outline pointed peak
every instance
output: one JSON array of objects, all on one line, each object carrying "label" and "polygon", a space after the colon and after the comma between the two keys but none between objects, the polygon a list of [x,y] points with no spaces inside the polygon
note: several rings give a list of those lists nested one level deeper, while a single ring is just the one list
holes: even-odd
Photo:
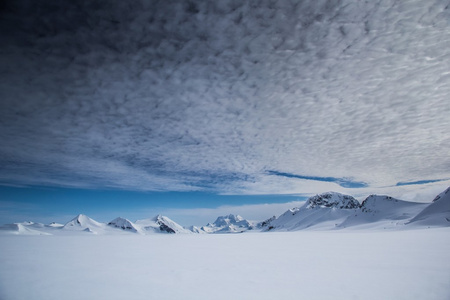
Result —
[{"label": "pointed peak", "polygon": [[93,226],[100,226],[102,225],[98,222],[94,220],[83,214],[80,214],[78,215],[70,221],[63,226],[66,228],[76,226],[84,227]]},{"label": "pointed peak", "polygon": [[163,215],[159,214],[158,214],[152,218],[153,221],[157,221],[165,218]]},{"label": "pointed peak", "polygon": [[138,227],[135,226],[135,224],[127,219],[120,217],[118,217],[108,223],[107,225],[112,227],[119,228],[123,230],[133,231],[134,232],[139,232]]}]

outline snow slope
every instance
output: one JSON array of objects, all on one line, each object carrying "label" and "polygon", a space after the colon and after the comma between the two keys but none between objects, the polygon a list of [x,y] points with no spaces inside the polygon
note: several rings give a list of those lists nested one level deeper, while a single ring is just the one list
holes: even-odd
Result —
[{"label": "snow slope", "polygon": [[409,220],[415,216],[429,204],[425,203],[418,203],[400,200],[389,196],[381,195],[371,195],[363,201],[359,210],[355,214],[350,216],[341,224],[338,226],[345,227],[356,226],[360,228],[394,228],[405,225]]},{"label": "snow slope", "polygon": [[14,223],[12,224],[6,224],[0,227],[0,230],[4,233],[14,234],[21,235],[49,235],[51,234],[44,231],[38,230],[36,230],[28,227],[29,224],[25,223]]},{"label": "snow slope", "polygon": [[410,223],[415,225],[436,226],[450,226],[450,187],[443,192],[438,195],[433,201],[430,205],[425,208],[418,214],[413,218],[412,218]]}]

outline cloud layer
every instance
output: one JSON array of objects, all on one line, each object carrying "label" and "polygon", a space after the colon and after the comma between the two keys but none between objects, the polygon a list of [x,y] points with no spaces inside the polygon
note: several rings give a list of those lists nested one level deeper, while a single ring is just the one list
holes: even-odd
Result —
[{"label": "cloud layer", "polygon": [[[316,181],[307,178],[348,178],[367,185],[366,191],[395,185],[399,182],[431,182],[450,177],[450,129],[448,97],[450,89],[450,8],[442,1],[382,1],[366,3],[347,1],[244,1],[136,1],[132,2],[80,1],[53,3],[42,1],[9,1],[2,8],[0,22],[2,41],[0,48],[0,179],[1,183],[114,188],[138,190],[180,191],[203,190],[221,193],[273,194],[284,193],[311,193],[340,188],[336,183]],[[270,175],[269,170],[286,174],[302,174],[305,179]],[[396,188],[411,189],[410,185]]]}]

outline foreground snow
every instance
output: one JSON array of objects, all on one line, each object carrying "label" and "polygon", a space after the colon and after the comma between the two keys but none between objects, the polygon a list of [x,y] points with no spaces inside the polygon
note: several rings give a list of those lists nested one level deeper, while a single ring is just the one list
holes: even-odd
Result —
[{"label": "foreground snow", "polygon": [[401,231],[374,231],[358,230],[249,233],[229,235],[114,235],[36,236],[0,235],[0,299],[10,300],[19,299],[196,299],[432,299],[450,299],[450,228],[433,228]]}]

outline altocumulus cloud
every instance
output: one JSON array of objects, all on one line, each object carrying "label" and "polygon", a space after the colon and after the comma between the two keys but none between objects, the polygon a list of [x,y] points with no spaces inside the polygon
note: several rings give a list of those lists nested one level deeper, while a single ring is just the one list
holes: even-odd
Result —
[{"label": "altocumulus cloud", "polygon": [[[399,182],[430,181],[450,177],[449,137],[450,51],[450,10],[443,1],[302,1],[54,1],[5,1],[1,8],[0,26],[2,41],[0,48],[0,181],[5,184],[28,184],[166,191],[204,190],[225,193],[310,193],[338,187],[339,180],[324,182],[313,178],[351,178],[363,188],[392,186]],[[272,176],[270,170],[283,174],[303,174],[299,176]]]}]

